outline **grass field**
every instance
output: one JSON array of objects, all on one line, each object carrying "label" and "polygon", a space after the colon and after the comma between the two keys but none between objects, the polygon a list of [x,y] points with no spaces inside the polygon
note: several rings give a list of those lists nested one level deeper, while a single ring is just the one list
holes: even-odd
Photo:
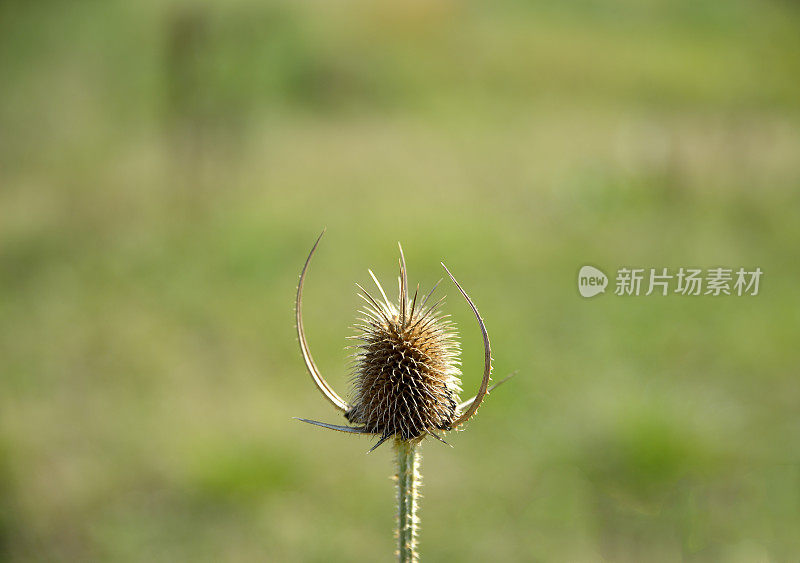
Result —
[{"label": "grass field", "polygon": [[[517,369],[518,376],[489,397],[465,432],[451,435],[452,450],[430,440],[423,445],[422,555],[425,561],[793,561],[800,558],[800,291],[800,12],[795,2],[583,0],[577,3],[428,1],[324,3],[107,1],[103,3],[7,2],[0,6],[0,561],[391,561],[394,500],[391,447],[365,455],[372,442],[299,424],[293,415],[342,424],[311,384],[296,346],[293,301],[300,268],[318,233],[328,227],[306,281],[305,318],[310,346],[323,372],[340,394],[349,386],[347,339],[359,305],[354,282],[368,283],[367,267],[388,283],[396,276],[397,240],[403,243],[411,281],[429,289],[442,275],[442,259],[478,304],[492,339],[496,378]],[[612,274],[620,267],[760,267],[764,272],[758,297],[577,295],[576,271],[588,262]],[[465,396],[478,387],[482,363],[481,333],[453,285],[443,282],[447,306],[462,334]]]}]

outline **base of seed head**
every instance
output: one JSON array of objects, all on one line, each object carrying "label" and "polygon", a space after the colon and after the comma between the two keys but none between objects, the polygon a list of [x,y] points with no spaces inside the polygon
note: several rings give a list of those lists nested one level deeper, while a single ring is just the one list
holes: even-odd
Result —
[{"label": "base of seed head", "polygon": [[419,286],[410,299],[404,254],[400,247],[399,297],[396,303],[391,302],[373,272],[369,271],[382,299],[376,299],[358,284],[360,295],[366,304],[356,325],[355,366],[352,378],[352,403],[346,402],[334,391],[321,375],[309,351],[302,322],[302,290],[309,263],[323,235],[323,231],[311,251],[301,272],[296,301],[296,320],[301,353],[307,368],[317,387],[334,407],[341,411],[352,426],[342,426],[304,419],[299,420],[334,430],[352,433],[377,435],[380,439],[370,452],[394,435],[402,441],[419,441],[428,434],[444,442],[437,432],[455,430],[466,422],[476,411],[487,393],[491,370],[491,353],[488,335],[477,308],[446,267],[442,265],[475,314],[483,337],[485,357],[483,378],[477,396],[460,404],[460,350],[453,324],[440,310],[444,298],[430,304],[430,299],[438,283],[423,297],[419,299]]}]

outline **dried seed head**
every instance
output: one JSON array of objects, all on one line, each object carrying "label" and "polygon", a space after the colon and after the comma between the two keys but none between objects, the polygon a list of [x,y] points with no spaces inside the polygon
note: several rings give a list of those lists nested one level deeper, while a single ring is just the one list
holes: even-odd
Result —
[{"label": "dried seed head", "polygon": [[383,298],[380,303],[359,285],[361,296],[367,304],[357,327],[359,344],[356,348],[353,382],[353,402],[348,404],[334,391],[321,374],[311,355],[304,332],[302,314],[303,285],[310,261],[322,237],[323,231],[311,251],[301,272],[296,299],[296,316],[298,340],[305,365],[317,388],[334,407],[343,412],[348,421],[356,426],[344,426],[300,418],[299,420],[329,429],[356,434],[375,434],[381,437],[373,450],[393,435],[404,441],[416,440],[428,434],[444,442],[434,430],[455,430],[474,415],[486,395],[504,379],[490,388],[491,354],[489,339],[485,326],[475,305],[446,267],[441,264],[474,313],[481,331],[484,347],[484,370],[478,394],[459,405],[460,378],[460,350],[452,323],[439,310],[442,299],[429,306],[428,302],[436,286],[417,304],[418,289],[409,301],[404,255],[400,247],[399,305],[391,303],[373,273],[369,271]]},{"label": "dried seed head", "polygon": [[375,301],[362,287],[362,296],[368,304],[356,328],[359,332],[353,383],[353,406],[344,414],[349,422],[361,425],[369,432],[385,437],[396,435],[405,441],[417,438],[432,430],[450,430],[459,404],[460,380],[460,351],[452,323],[439,310],[442,300],[428,306],[429,294],[421,303],[417,303],[418,289],[410,303],[406,298],[405,265],[401,259],[401,272],[399,306],[390,303],[376,280],[384,302]]}]

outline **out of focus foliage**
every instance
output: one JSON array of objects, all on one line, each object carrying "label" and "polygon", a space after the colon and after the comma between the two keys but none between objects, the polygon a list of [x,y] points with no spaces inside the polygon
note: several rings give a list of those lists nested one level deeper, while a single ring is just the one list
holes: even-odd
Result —
[{"label": "out of focus foliage", "polygon": [[[451,436],[455,449],[425,443],[422,552],[428,561],[789,561],[800,557],[800,381],[798,377],[800,205],[800,14],[793,2],[703,1],[455,2],[451,0],[354,2],[69,2],[16,0],[0,4],[0,559],[14,561],[377,561],[392,557],[393,493],[389,447],[365,457],[369,441],[299,425],[292,415],[342,423],[314,390],[299,358],[294,332],[293,299],[299,270],[317,233],[329,227],[307,279],[306,326],[316,360],[340,393],[348,384],[347,339],[359,305],[352,282],[366,282],[368,266],[387,282],[396,274],[396,240],[403,241],[412,280],[430,289],[444,260],[477,302],[492,338],[497,376],[518,368],[519,377],[489,397],[467,433]],[[757,297],[578,297],[574,276],[585,262],[613,272],[620,267],[760,267],[765,274]],[[451,286],[443,285],[464,346],[465,394],[478,386],[482,349],[470,311]]]}]

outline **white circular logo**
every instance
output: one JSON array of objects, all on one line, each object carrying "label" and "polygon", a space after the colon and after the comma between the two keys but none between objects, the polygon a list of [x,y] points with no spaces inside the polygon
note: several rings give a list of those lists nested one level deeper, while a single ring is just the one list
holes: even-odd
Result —
[{"label": "white circular logo", "polygon": [[580,268],[578,276],[578,290],[583,297],[589,298],[601,293],[605,292],[608,282],[607,276],[600,270],[592,266],[586,265]]}]

